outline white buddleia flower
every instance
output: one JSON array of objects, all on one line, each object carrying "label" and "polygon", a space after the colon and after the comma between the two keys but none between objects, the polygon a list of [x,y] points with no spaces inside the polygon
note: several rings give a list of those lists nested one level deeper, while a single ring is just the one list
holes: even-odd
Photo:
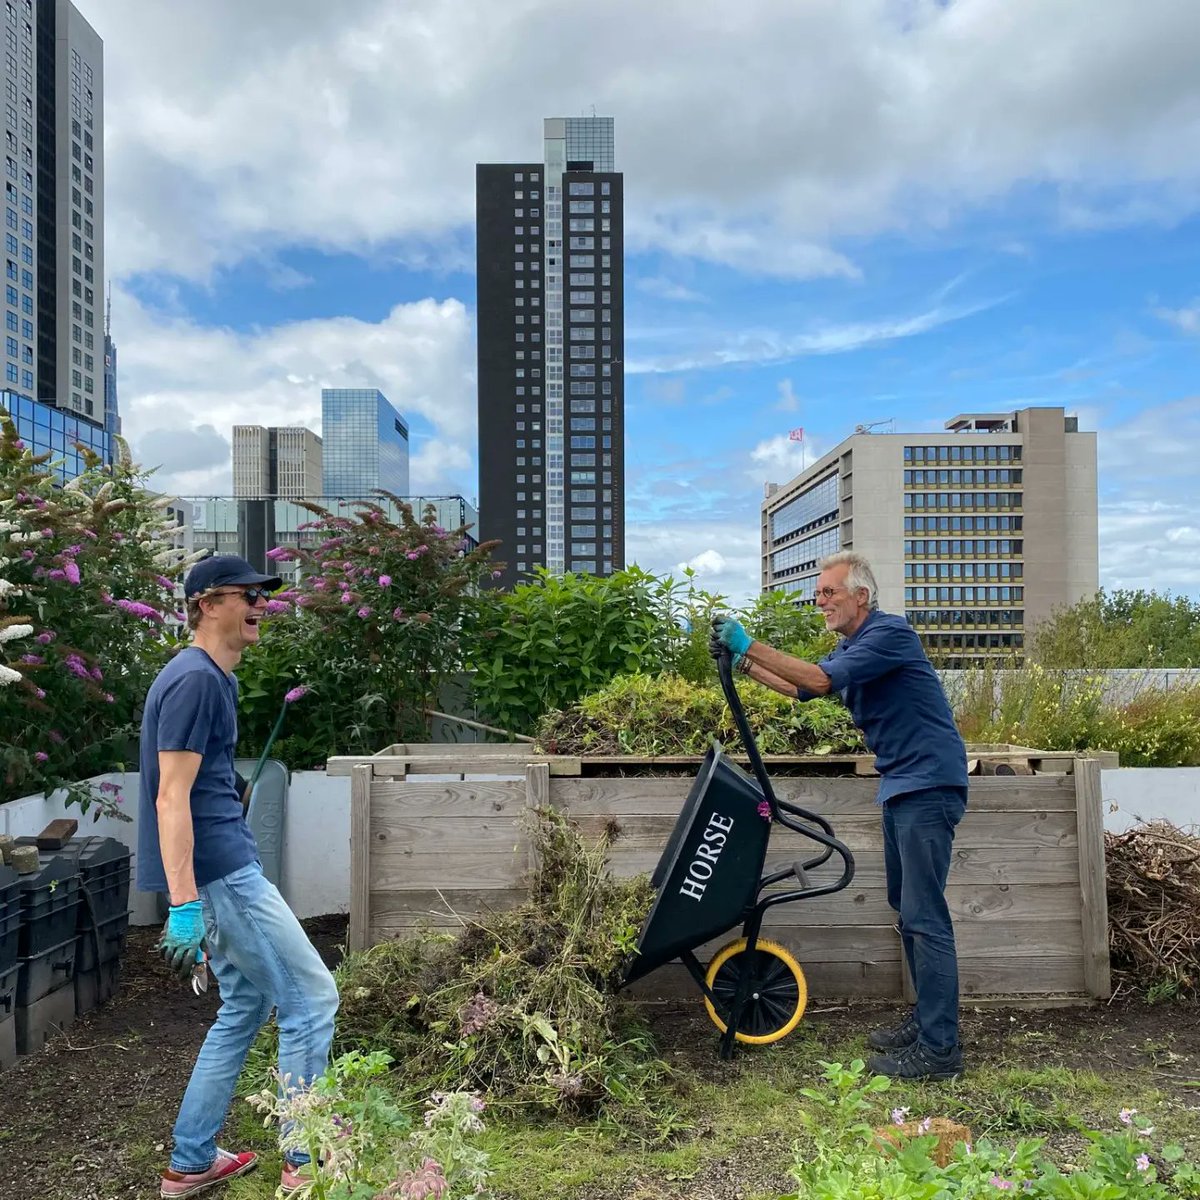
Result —
[{"label": "white buddleia flower", "polygon": [[29,624],[14,624],[0,629],[0,644],[15,640],[19,638],[30,636],[33,632],[33,626]]}]

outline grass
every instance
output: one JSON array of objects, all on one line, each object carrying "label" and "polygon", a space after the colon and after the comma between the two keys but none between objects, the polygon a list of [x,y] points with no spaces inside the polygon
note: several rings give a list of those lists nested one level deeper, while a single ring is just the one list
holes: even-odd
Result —
[{"label": "grass", "polygon": [[[579,1195],[620,1197],[624,1200],[674,1200],[706,1188],[714,1194],[741,1194],[745,1200],[776,1200],[783,1190],[794,1143],[801,1137],[799,1089],[817,1084],[820,1060],[848,1062],[865,1054],[862,1040],[811,1022],[775,1046],[739,1054],[731,1064],[717,1061],[715,1031],[709,1042],[690,1024],[673,1055],[673,1102],[681,1124],[664,1144],[640,1141],[599,1123],[571,1124],[510,1112],[492,1114],[482,1143],[492,1156],[494,1193],[503,1200],[570,1200]],[[1145,1047],[1145,1070],[1113,1069],[1111,1073],[1066,1065],[1065,1060],[1086,1058],[1089,1046],[1058,1034],[1034,1030],[1012,1034],[999,1054],[978,1063],[960,1080],[947,1084],[896,1084],[878,1098],[878,1124],[885,1124],[892,1106],[907,1106],[915,1118],[946,1115],[970,1127],[974,1135],[1009,1145],[1026,1136],[1045,1137],[1056,1160],[1069,1163],[1082,1149],[1080,1123],[1111,1130],[1120,1108],[1134,1107],[1157,1127],[1155,1142],[1181,1140],[1193,1160],[1200,1158],[1200,1135],[1194,1111],[1164,1094],[1155,1081],[1153,1062],[1162,1052],[1156,1043]],[[279,1176],[271,1135],[239,1104],[238,1142],[265,1150],[262,1170],[230,1186],[230,1200],[269,1200]],[[1190,1006],[1179,1011],[1182,1023],[1196,1019]]]}]

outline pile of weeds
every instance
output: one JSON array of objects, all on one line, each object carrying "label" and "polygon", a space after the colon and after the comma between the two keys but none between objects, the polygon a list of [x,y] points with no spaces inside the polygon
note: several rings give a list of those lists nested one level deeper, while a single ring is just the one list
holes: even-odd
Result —
[{"label": "pile of weeds", "polygon": [[[714,739],[741,750],[740,739],[720,688],[699,686],[673,674],[658,676],[634,675],[622,676],[568,708],[545,713],[537,729],[537,745],[547,753],[590,755],[702,755]],[[758,685],[741,689],[740,694],[749,723],[762,753],[804,755],[862,753],[866,748],[844,705],[825,697],[799,703]]]},{"label": "pile of weeds", "polygon": [[625,965],[653,896],[647,879],[617,880],[606,870],[607,849],[616,827],[595,843],[586,842],[562,814],[547,810],[530,814],[524,824],[536,857],[527,901],[514,910],[467,917],[461,934],[425,933],[405,940],[383,943],[348,958],[339,970],[341,1002],[335,1048],[386,1050],[399,1064],[398,1090],[416,1097],[437,1090],[465,1089],[485,1092],[493,1105],[609,1119],[622,1128],[671,1123],[666,1104],[666,1070],[651,1039],[618,994]]}]

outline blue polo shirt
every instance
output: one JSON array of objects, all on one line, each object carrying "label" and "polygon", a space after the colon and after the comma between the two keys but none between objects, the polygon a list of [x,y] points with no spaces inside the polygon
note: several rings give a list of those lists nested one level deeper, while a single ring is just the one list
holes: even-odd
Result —
[{"label": "blue polo shirt", "polygon": [[[874,755],[881,779],[878,795],[879,804],[909,792],[938,787],[968,788],[965,747],[940,682],[916,634],[902,617],[873,610],[854,635],[842,639],[832,652],[817,664],[830,678],[833,692],[839,694]],[[816,694],[799,689],[798,699],[811,700]]]},{"label": "blue polo shirt", "polygon": [[203,756],[190,796],[194,836],[193,865],[198,888],[258,860],[258,850],[243,815],[242,803],[234,771],[234,757],[237,740],[237,680],[220,668],[204,650],[189,646],[173,658],[156,678],[147,695],[141,726],[137,882],[141,891],[168,891],[159,842],[157,799],[159,779],[158,751],[190,751]]}]

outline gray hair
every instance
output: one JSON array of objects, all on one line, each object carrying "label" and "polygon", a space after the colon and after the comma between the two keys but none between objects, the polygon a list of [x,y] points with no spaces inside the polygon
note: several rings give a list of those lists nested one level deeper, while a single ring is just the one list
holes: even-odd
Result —
[{"label": "gray hair", "polygon": [[818,565],[821,571],[836,566],[844,565],[849,567],[846,577],[846,587],[852,591],[862,588],[868,590],[868,608],[874,610],[878,608],[878,589],[875,577],[869,562],[865,556],[851,550],[837,552],[821,559]]}]

